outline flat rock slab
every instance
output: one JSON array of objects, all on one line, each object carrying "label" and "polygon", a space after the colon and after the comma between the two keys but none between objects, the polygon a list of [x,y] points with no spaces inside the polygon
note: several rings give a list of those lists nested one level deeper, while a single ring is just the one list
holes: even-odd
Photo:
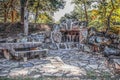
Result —
[{"label": "flat rock slab", "polygon": [[33,67],[35,65],[31,63],[25,63],[20,65],[23,67]]},{"label": "flat rock slab", "polygon": [[41,46],[42,43],[40,42],[23,42],[21,43],[1,43],[0,45],[0,49],[5,49],[18,48],[23,48],[28,47]]},{"label": "flat rock slab", "polygon": [[114,62],[120,65],[120,59],[113,59]]}]

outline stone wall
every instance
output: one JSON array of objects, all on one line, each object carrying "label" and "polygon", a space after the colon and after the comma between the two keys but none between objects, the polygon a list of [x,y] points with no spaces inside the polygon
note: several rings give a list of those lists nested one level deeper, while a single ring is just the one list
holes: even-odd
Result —
[{"label": "stone wall", "polygon": [[[24,29],[22,24],[18,22],[19,23],[0,23],[0,38],[4,38],[16,36],[16,34],[23,33],[24,30],[22,29]],[[38,24],[30,23],[29,26],[29,33],[32,33],[42,31],[50,31],[52,28],[53,24]]]}]

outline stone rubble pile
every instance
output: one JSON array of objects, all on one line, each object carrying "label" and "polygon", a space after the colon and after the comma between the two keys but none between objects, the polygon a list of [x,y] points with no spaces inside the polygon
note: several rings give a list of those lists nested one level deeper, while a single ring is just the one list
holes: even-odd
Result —
[{"label": "stone rubble pile", "polygon": [[[102,32],[98,32],[94,29],[91,28],[90,32],[89,30],[90,34],[91,35],[87,35],[89,36],[88,39],[88,44],[92,45],[93,49],[92,47],[93,51],[101,52],[107,59],[107,63],[111,69],[113,68],[113,71],[118,73],[119,71],[120,73],[120,62],[119,64],[120,56],[120,36],[112,33],[112,34],[107,33],[107,34]],[[112,67],[110,66],[111,64],[112,66]]]},{"label": "stone rubble pile", "polygon": [[100,49],[102,53],[103,50],[103,54],[106,56],[113,55],[120,55],[120,37],[118,35],[112,34],[107,34],[100,32],[96,32],[96,33],[92,35],[87,35],[89,36],[88,41],[89,44],[98,46]]}]

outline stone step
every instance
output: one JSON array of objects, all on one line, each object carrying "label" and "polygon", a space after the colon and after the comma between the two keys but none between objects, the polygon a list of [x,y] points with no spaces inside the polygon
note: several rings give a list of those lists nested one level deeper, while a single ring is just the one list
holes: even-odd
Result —
[{"label": "stone step", "polygon": [[27,53],[31,52],[32,53],[37,52],[46,51],[47,53],[47,50],[45,49],[41,50],[35,50],[23,51],[17,51],[14,53]]},{"label": "stone step", "polygon": [[[23,61],[27,61],[29,57],[29,55],[27,56],[24,55],[27,53],[31,53],[31,57],[38,56],[40,58],[42,58],[44,55],[45,57],[48,52],[48,50],[47,49],[43,49],[41,50],[35,50],[23,51],[15,51],[15,56],[19,58],[20,57],[24,58],[23,59]],[[45,51],[45,53],[42,52]],[[33,54],[32,55],[32,53],[33,53]],[[36,54],[35,55],[35,53],[36,53]],[[17,55],[16,56],[16,54],[17,54]]]}]

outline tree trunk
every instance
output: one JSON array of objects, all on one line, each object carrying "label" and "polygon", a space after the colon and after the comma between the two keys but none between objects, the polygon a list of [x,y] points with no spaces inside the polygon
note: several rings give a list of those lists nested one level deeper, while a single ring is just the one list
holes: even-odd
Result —
[{"label": "tree trunk", "polygon": [[22,25],[24,22],[24,0],[20,0],[21,10],[20,8],[21,20]]},{"label": "tree trunk", "polygon": [[6,24],[7,20],[7,12],[8,11],[4,10],[4,21]]},{"label": "tree trunk", "polygon": [[36,9],[35,20],[34,29],[36,26],[36,25],[38,14],[38,6]]},{"label": "tree trunk", "polygon": [[24,9],[24,34],[27,35],[28,35],[28,19],[29,13],[26,6]]},{"label": "tree trunk", "polygon": [[7,6],[4,2],[4,21],[6,24],[7,20]]},{"label": "tree trunk", "polygon": [[39,2],[41,1],[39,1],[36,8],[35,20],[34,28],[35,26],[36,28],[36,23],[38,18],[39,10]]},{"label": "tree trunk", "polygon": [[23,25],[24,21],[24,8],[25,7],[21,6],[21,12],[20,10],[21,14],[21,22]]},{"label": "tree trunk", "polygon": [[16,12],[17,11],[13,10],[11,12],[11,22],[14,23],[15,21],[16,16]]},{"label": "tree trunk", "polygon": [[28,35],[28,18],[29,14],[27,6],[28,6],[28,0],[20,0],[21,6],[21,23],[23,24],[24,30],[24,35]]},{"label": "tree trunk", "polygon": [[88,24],[88,15],[87,10],[86,3],[87,2],[83,1],[84,5],[85,17]]},{"label": "tree trunk", "polygon": [[112,7],[113,7],[111,11],[110,12],[109,16],[107,18],[107,25],[106,34],[109,30],[111,25],[110,24],[112,14],[115,9],[113,2],[113,0],[111,0]]},{"label": "tree trunk", "polygon": [[107,18],[107,28],[106,32],[108,32],[110,28],[111,25],[110,24],[112,14],[114,10],[114,7],[110,12],[110,14]]},{"label": "tree trunk", "polygon": [[35,21],[35,24],[37,22],[38,12],[38,6],[36,9]]}]

